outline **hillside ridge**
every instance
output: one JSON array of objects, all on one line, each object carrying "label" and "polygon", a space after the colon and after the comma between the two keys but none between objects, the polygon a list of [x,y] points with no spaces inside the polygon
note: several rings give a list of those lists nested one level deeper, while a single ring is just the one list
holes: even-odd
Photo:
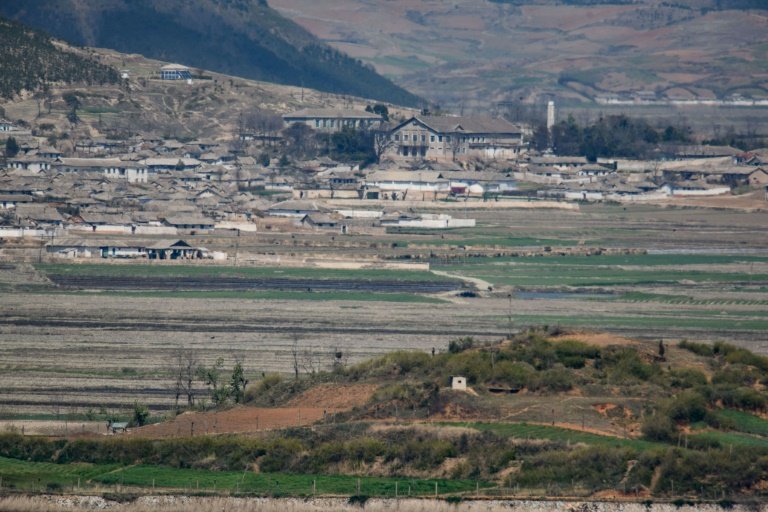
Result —
[{"label": "hillside ridge", "polygon": [[176,0],[112,0],[105,2],[94,0],[37,1],[33,10],[25,0],[8,0],[0,4],[0,13],[46,31],[72,44],[104,47],[127,53],[138,53],[148,57],[251,79],[311,88],[333,93],[361,96],[413,106],[420,102],[419,98],[379,75],[370,67],[323,43],[304,29],[273,10],[262,0],[198,0],[191,2]]}]

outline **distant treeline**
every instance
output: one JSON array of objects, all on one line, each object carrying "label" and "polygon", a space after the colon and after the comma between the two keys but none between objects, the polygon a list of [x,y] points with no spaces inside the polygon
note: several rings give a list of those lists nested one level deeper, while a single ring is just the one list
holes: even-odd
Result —
[{"label": "distant treeline", "polygon": [[0,17],[0,97],[10,98],[24,90],[35,90],[45,84],[57,82],[94,84],[115,83],[120,79],[115,69],[85,57],[56,48],[47,35],[6,19]]},{"label": "distant treeline", "polygon": [[[645,157],[656,151],[661,143],[690,143],[690,128],[669,125],[662,128],[656,128],[643,119],[635,119],[622,115],[601,117],[601,118],[591,125],[583,126],[578,125],[572,116],[554,126],[552,132],[552,143],[555,153],[565,155],[584,155],[593,161],[599,157],[611,158],[616,157],[639,158]],[[533,143],[537,149],[546,149],[548,141],[546,127],[540,126],[535,133]]]}]

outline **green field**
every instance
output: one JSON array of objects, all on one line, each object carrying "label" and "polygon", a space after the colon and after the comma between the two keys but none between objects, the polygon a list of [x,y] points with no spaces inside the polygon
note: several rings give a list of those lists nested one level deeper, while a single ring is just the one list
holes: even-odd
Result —
[{"label": "green field", "polygon": [[[533,314],[514,314],[513,321],[516,325],[563,325],[593,328],[658,329],[662,328],[671,329],[691,329],[696,330],[711,329],[749,332],[753,331],[762,332],[768,330],[768,312],[755,312],[763,318],[736,318],[726,315],[715,318],[710,318],[698,311],[687,316],[678,311],[670,312],[662,310],[656,310],[633,316],[623,315],[609,316],[604,314],[587,317],[576,314],[572,316],[567,315]],[[496,327],[500,329],[509,326],[508,317],[498,317]]]},{"label": "green field", "polygon": [[768,437],[768,421],[757,416],[748,413],[730,409],[718,410],[717,416],[729,420],[735,425],[735,430],[743,433],[752,434],[765,437]]},{"label": "green field", "polygon": [[154,277],[205,277],[256,278],[309,279],[381,280],[398,281],[450,281],[450,279],[435,275],[428,271],[375,269],[338,269],[275,267],[241,267],[212,265],[200,266],[191,265],[133,264],[37,264],[36,268],[46,274],[55,274],[85,276]]},{"label": "green field", "polygon": [[[768,274],[721,271],[716,266],[732,264],[755,262],[768,263],[768,258],[751,256],[681,255],[655,255],[640,254],[636,255],[582,256],[553,256],[537,258],[501,258],[495,259],[483,258],[457,264],[440,265],[439,269],[460,273],[485,280],[498,285],[509,285],[523,287],[607,286],[627,286],[673,284],[685,281],[696,283],[757,284],[768,281]],[[704,265],[711,266],[709,270],[685,269],[690,265]],[[659,268],[672,266],[677,268]]]},{"label": "green field", "polygon": [[390,293],[331,291],[282,291],[278,290],[256,291],[215,290],[197,291],[190,290],[168,291],[134,291],[114,290],[99,292],[73,290],[73,291],[52,291],[42,288],[38,293],[51,293],[69,295],[98,295],[105,294],[122,297],[167,298],[202,299],[275,300],[320,301],[372,301],[406,303],[445,303],[446,301],[437,298],[424,295],[401,293]]},{"label": "green field", "polygon": [[453,423],[449,425],[473,428],[483,431],[491,431],[501,436],[525,439],[543,439],[573,443],[582,443],[590,445],[603,445],[621,447],[628,447],[641,450],[665,445],[658,443],[635,439],[627,439],[600,435],[552,426],[523,423],[471,423]]},{"label": "green field", "polygon": [[0,457],[0,474],[3,478],[3,485],[21,490],[40,491],[72,488],[80,483],[81,487],[93,486],[97,484],[146,488],[181,489],[187,492],[198,492],[225,493],[237,492],[262,495],[308,496],[314,493],[321,495],[344,495],[395,496],[396,488],[399,496],[433,496],[436,488],[439,495],[473,492],[477,487],[486,488],[491,484],[467,480],[423,480],[404,478],[357,477],[342,475],[309,475],[180,469],[141,465],[123,466],[112,464],[89,464],[81,463],[59,464],[23,461]]}]

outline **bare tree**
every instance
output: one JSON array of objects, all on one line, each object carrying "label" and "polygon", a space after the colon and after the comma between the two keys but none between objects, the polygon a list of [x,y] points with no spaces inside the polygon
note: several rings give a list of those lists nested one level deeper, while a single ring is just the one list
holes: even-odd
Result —
[{"label": "bare tree", "polygon": [[461,150],[463,145],[462,140],[463,136],[457,133],[454,133],[448,136],[449,140],[447,141],[452,155],[452,160],[455,161],[457,155]]},{"label": "bare tree", "polygon": [[308,348],[310,349],[305,349],[302,354],[302,361],[301,365],[305,372],[309,375],[315,375],[320,369],[320,363],[318,355],[315,352],[313,347]]},{"label": "bare tree", "polygon": [[382,156],[392,148],[393,148],[395,144],[391,136],[388,132],[376,132],[373,136],[374,151],[376,158],[377,163],[380,163]]},{"label": "bare tree", "polygon": [[294,335],[293,342],[291,348],[292,362],[294,373],[294,377],[298,382],[299,376],[299,371],[300,367],[299,356],[300,356],[298,343],[298,339]]},{"label": "bare tree", "polygon": [[315,131],[304,123],[295,123],[282,131],[289,147],[294,154],[298,156],[307,156],[312,154],[316,148]]},{"label": "bare tree", "polygon": [[284,124],[282,119],[276,112],[266,109],[255,108],[242,115],[242,132],[251,132],[261,137],[262,139],[271,141],[274,136],[283,128]]},{"label": "bare tree", "polygon": [[195,350],[179,347],[174,353],[173,366],[175,405],[177,411],[179,408],[179,399],[185,396],[188,408],[194,406],[195,396],[194,382],[199,366],[199,356]]}]

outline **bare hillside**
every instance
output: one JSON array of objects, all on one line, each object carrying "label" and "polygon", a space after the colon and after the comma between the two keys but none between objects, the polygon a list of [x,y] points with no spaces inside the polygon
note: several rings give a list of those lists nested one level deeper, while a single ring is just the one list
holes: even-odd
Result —
[{"label": "bare hillside", "polygon": [[547,92],[579,101],[620,94],[655,93],[662,99],[728,98],[736,95],[755,98],[768,97],[768,9],[745,9],[753,4],[705,1],[661,2],[650,0],[632,3],[530,1],[526,0],[459,0],[448,2],[421,0],[393,0],[381,3],[368,0],[339,0],[332,3],[307,0],[271,0],[270,4],[330,44],[369,63],[405,87],[440,104],[456,108],[537,97]]}]

